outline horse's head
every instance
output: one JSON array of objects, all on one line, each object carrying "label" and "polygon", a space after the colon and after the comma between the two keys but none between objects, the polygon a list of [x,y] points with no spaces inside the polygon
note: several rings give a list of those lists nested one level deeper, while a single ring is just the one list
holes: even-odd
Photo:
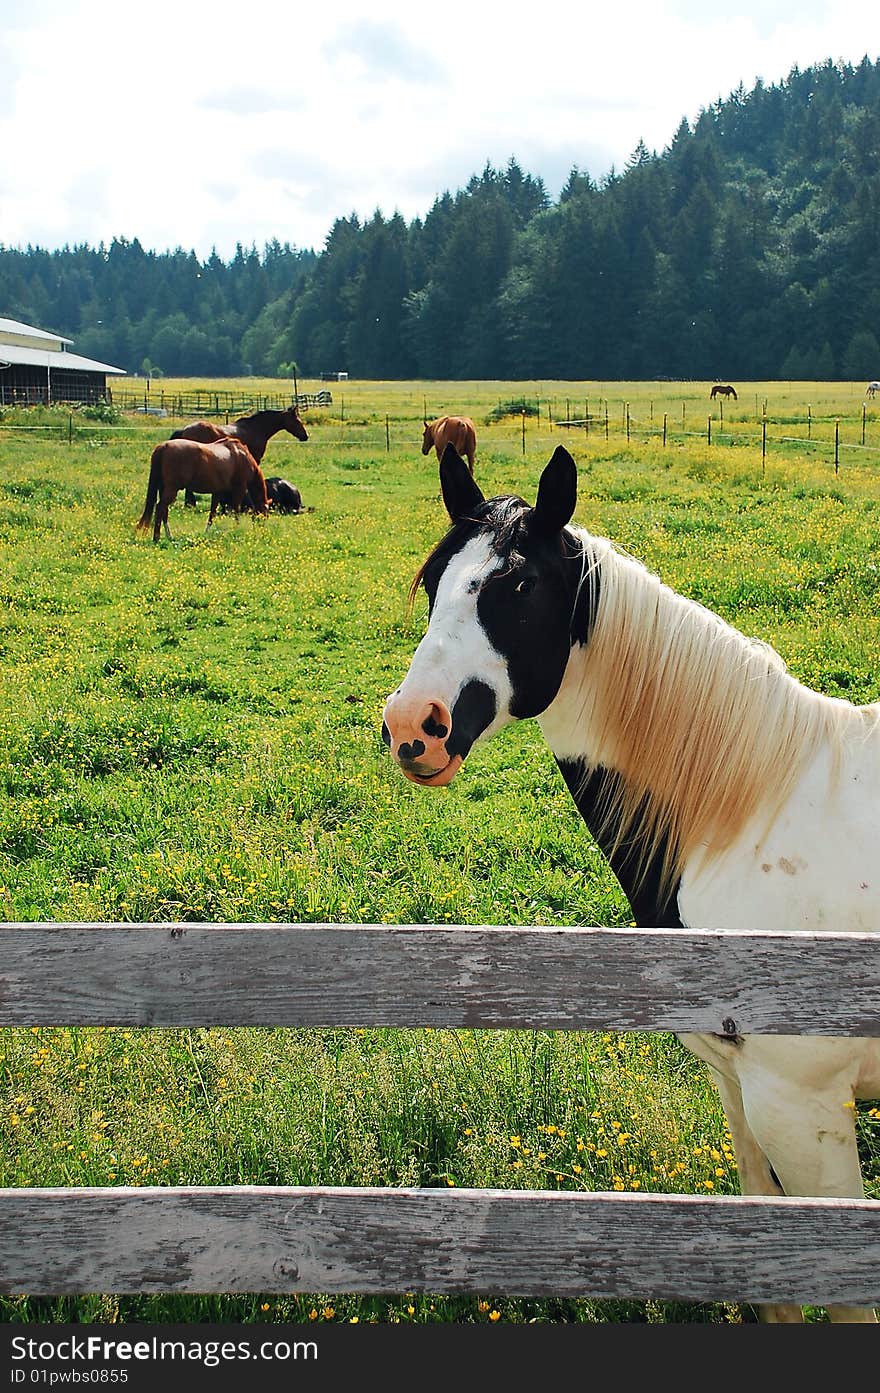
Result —
[{"label": "horse's head", "polygon": [[300,416],[296,405],[284,410],[284,421],[285,429],[300,441],[308,441],[308,432]]},{"label": "horse's head", "polygon": [[423,455],[427,455],[433,446],[434,442],[434,424],[430,422],[425,422],[421,452]]},{"label": "horse's head", "polygon": [[264,475],[260,467],[248,453],[247,482],[246,486],[245,497],[249,500],[252,511],[257,515],[268,516],[269,510],[269,502]]},{"label": "horse's head", "polygon": [[592,620],[588,607],[596,602],[589,587],[582,587],[585,559],[582,540],[566,528],[576,505],[576,467],[570,454],[560,445],[542,474],[534,507],[515,495],[486,499],[453,446],[447,445],[440,464],[441,489],[452,526],[419,571],[412,588],[424,587],[429,603],[429,626],[400,687],[386,700],[382,734],[402,772],[414,782],[436,787],[450,783],[475,741],[489,736],[513,719],[536,716],[546,710],[559,691],[573,642],[584,642]]}]

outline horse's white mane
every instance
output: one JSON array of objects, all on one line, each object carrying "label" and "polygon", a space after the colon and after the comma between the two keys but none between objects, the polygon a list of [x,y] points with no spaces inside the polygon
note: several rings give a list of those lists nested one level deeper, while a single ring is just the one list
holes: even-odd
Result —
[{"label": "horse's white mane", "polygon": [[590,767],[604,766],[623,775],[602,814],[618,848],[635,840],[642,846],[641,872],[666,843],[661,878],[667,891],[690,855],[720,851],[753,815],[766,811],[769,820],[788,796],[802,770],[824,741],[837,753],[845,731],[857,725],[863,733],[880,721],[880,706],[862,707],[812,691],[789,674],[780,655],[766,643],[745,636],[712,611],[669,588],[640,563],[606,540],[575,530],[590,559],[584,580],[598,573],[599,599],[594,628],[584,649],[574,650],[565,683],[578,708],[577,727],[584,736]]}]

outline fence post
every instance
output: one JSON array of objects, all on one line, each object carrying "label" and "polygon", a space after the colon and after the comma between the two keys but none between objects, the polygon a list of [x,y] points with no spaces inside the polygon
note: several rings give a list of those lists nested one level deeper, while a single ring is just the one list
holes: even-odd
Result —
[{"label": "fence post", "polygon": [[609,436],[609,425],[608,402],[606,397],[605,404],[605,439],[608,440]]},{"label": "fence post", "polygon": [[585,399],[585,435],[588,436],[590,427],[589,412],[589,400]]},{"label": "fence post", "polygon": [[811,426],[812,422],[811,417],[811,406],[812,405],[808,404],[808,439],[811,439]]},{"label": "fence post", "polygon": [[766,417],[762,419],[762,480],[765,475],[766,443],[766,432],[767,426]]},{"label": "fence post", "polygon": [[667,414],[668,413],[664,412],[663,417],[663,446],[665,447],[667,443]]},{"label": "fence post", "polygon": [[863,402],[862,413],[861,443],[864,447],[865,441],[866,419],[866,407]]},{"label": "fence post", "polygon": [[73,417],[71,412],[68,419],[68,442],[69,446],[72,442],[73,428]]},{"label": "fence post", "polygon": [[625,405],[625,417],[626,439],[629,444],[630,438],[630,415],[629,404],[628,401]]},{"label": "fence post", "polygon": [[386,452],[390,451],[389,415],[386,412],[385,423],[386,445]]},{"label": "fence post", "polygon": [[526,415],[525,408],[523,408],[521,421],[522,433],[522,454],[525,455],[526,447]]},{"label": "fence post", "polygon": [[835,474],[838,475],[839,459],[839,417],[835,422],[834,451],[834,460]]},{"label": "fence post", "polygon": [[711,447],[711,435],[712,417],[711,412],[708,418],[707,442]]}]

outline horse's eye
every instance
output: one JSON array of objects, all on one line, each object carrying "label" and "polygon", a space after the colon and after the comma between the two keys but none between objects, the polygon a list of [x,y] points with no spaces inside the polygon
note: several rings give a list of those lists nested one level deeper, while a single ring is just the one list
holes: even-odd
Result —
[{"label": "horse's eye", "polygon": [[525,576],[515,585],[515,593],[521,595],[525,595],[531,592],[536,582],[535,576]]}]

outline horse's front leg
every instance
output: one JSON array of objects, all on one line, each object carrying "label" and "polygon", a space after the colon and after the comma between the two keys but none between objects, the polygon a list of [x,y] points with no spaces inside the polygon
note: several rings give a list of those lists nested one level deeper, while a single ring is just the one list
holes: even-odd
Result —
[{"label": "horse's front leg", "polygon": [[[721,1073],[717,1068],[710,1065],[709,1071],[718,1089],[731,1136],[739,1175],[740,1190],[743,1195],[781,1196],[783,1192],[775,1177],[770,1163],[758,1143],[745,1118],[740,1087],[734,1078]],[[760,1303],[755,1306],[761,1323],[804,1323],[803,1311],[800,1305],[791,1303]]]}]

